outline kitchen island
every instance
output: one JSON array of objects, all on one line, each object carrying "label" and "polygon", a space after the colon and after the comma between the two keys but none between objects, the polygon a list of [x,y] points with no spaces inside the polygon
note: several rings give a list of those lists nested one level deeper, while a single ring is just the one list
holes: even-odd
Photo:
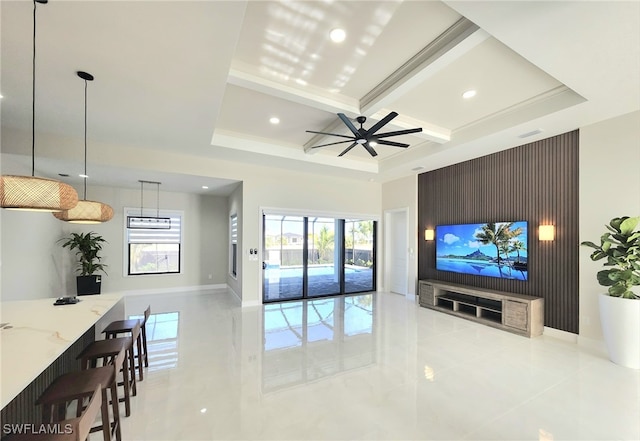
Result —
[{"label": "kitchen island", "polygon": [[111,321],[124,318],[124,302],[122,294],[114,293],[79,297],[80,303],[54,306],[55,297],[33,300],[0,302],[0,405],[3,423],[40,423],[36,419],[41,413],[35,409],[35,401],[54,378],[63,373],[79,369],[79,363],[74,359],[85,345],[94,340]]}]

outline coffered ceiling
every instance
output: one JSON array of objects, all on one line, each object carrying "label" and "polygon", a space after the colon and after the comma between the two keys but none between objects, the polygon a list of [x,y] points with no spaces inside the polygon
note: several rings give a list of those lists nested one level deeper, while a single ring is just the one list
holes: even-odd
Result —
[{"label": "coffered ceiling", "polygon": [[[82,138],[83,84],[75,75],[76,70],[90,71],[97,79],[89,86],[89,142],[262,164],[319,173],[383,181],[445,165],[547,137],[640,108],[640,2],[379,1],[74,1],[52,0],[46,5],[38,5],[37,76],[37,132]],[[29,133],[31,121],[31,1],[1,1],[2,18],[2,131]],[[374,159],[360,145],[338,158],[349,143],[314,149],[316,145],[339,141],[343,138],[310,134],[306,130],[350,134],[336,114],[343,113],[353,120],[363,114],[366,129],[393,110],[400,114],[380,132],[422,127],[422,133],[393,137],[393,141],[410,144],[408,149],[379,145]],[[123,156],[120,171],[111,173],[105,165],[95,184],[135,186],[140,176]],[[39,172],[50,176],[79,165],[46,156],[38,161]],[[31,146],[7,143],[3,134],[2,152],[29,156]],[[164,172],[154,177],[181,191],[182,176]],[[336,27],[347,31],[343,43],[332,43],[328,33]],[[474,89],[477,96],[466,100],[461,95]],[[280,119],[278,125],[268,122],[273,117]]]}]

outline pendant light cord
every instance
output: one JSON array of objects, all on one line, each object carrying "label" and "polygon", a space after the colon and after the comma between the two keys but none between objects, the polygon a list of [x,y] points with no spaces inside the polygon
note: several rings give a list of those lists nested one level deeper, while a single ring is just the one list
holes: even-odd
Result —
[{"label": "pendant light cord", "polygon": [[87,176],[87,89],[88,83],[85,78],[84,103],[84,179],[83,177],[84,185],[84,193],[83,200],[86,200]]},{"label": "pendant light cord", "polygon": [[144,186],[144,181],[141,180],[140,182],[141,186],[141,206],[140,217],[143,217],[143,193],[144,189],[143,184]]},{"label": "pendant light cord", "polygon": [[36,176],[35,175],[35,80],[36,58],[36,0],[33,0],[33,45],[32,68],[32,177]]}]

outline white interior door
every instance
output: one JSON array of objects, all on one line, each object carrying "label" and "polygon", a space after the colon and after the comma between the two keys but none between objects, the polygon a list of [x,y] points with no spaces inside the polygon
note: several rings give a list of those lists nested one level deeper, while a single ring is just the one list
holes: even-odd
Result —
[{"label": "white interior door", "polygon": [[389,268],[389,291],[404,295],[408,295],[408,251],[407,234],[408,222],[406,210],[389,213],[388,220],[387,241],[388,259],[386,267]]}]

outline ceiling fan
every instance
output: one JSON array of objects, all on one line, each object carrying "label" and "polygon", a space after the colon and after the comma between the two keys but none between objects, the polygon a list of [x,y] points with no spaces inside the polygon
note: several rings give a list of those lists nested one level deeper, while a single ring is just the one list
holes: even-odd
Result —
[{"label": "ceiling fan", "polygon": [[353,143],[338,155],[340,157],[344,155],[357,145],[362,145],[369,153],[373,157],[377,156],[377,152],[372,148],[371,143],[376,143],[382,145],[404,148],[409,147],[409,144],[401,143],[392,141],[388,141],[382,138],[407,134],[421,132],[423,128],[416,128],[377,134],[378,131],[399,114],[395,112],[391,112],[367,130],[362,127],[367,118],[363,116],[359,116],[355,119],[360,125],[360,129],[356,128],[348,117],[342,113],[337,113],[338,116],[349,129],[352,132],[353,136],[331,133],[307,130],[306,132],[310,133],[341,137],[342,138],[347,138],[347,140],[324,144],[312,147],[313,149],[350,142]]}]

